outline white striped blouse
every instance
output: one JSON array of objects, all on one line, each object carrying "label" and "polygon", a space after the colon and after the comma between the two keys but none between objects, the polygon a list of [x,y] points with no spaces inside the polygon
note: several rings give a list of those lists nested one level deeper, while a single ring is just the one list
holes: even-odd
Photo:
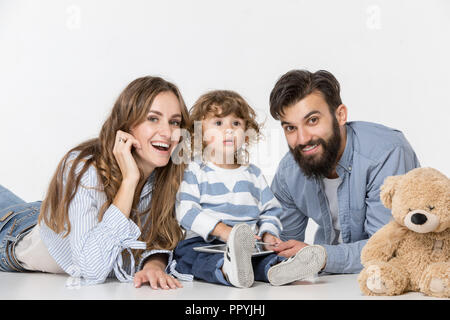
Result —
[{"label": "white striped blouse", "polygon": [[[83,174],[77,191],[69,206],[69,218],[71,226],[71,231],[67,237],[63,237],[63,233],[58,235],[53,231],[42,221],[40,225],[40,235],[50,254],[62,269],[71,276],[67,283],[70,287],[82,284],[95,284],[104,282],[109,277],[115,277],[122,282],[128,282],[132,281],[135,271],[141,269],[145,258],[155,253],[165,252],[169,255],[169,268],[172,261],[172,252],[167,250],[158,250],[144,251],[137,268],[130,249],[146,249],[145,242],[138,241],[141,232],[136,224],[122,213],[115,205],[111,204],[104,214],[103,218],[99,223],[98,218],[99,210],[106,201],[106,197],[98,180],[97,171],[94,166],[90,166],[88,170]],[[151,200],[152,188],[154,176],[153,172],[143,187],[138,206],[140,211],[148,207]],[[68,157],[66,169],[63,179],[64,186],[66,182],[66,175],[71,165],[71,161],[77,156],[79,152],[72,152]],[[80,172],[84,163],[80,162],[76,170],[76,175]],[[124,262],[122,258],[123,249],[129,252]]]}]

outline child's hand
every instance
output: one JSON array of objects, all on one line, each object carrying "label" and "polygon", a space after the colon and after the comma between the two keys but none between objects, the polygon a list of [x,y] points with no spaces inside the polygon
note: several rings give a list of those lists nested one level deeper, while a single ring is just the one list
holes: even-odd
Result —
[{"label": "child's hand", "polygon": [[229,226],[221,222],[219,222],[216,226],[211,233],[211,235],[218,237],[221,241],[227,242],[230,232],[231,234],[232,227]]},{"label": "child's hand", "polygon": [[271,245],[264,245],[265,250],[272,250],[278,245],[283,242],[279,239],[279,238],[271,234],[266,232],[267,233],[264,233],[262,238],[264,243],[268,243]]}]

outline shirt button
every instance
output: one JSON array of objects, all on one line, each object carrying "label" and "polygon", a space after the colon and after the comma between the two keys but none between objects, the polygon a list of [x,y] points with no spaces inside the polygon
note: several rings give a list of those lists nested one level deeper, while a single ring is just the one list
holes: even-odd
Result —
[{"label": "shirt button", "polygon": [[351,165],[350,167],[349,165],[348,170],[351,171],[352,169]]}]

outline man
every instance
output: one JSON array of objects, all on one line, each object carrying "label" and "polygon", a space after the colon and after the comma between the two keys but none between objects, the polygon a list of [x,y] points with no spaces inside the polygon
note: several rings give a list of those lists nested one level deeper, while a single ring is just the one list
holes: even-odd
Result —
[{"label": "man", "polygon": [[323,271],[330,273],[358,273],[362,268],[360,261],[360,253],[368,238],[389,221],[391,217],[390,211],[384,207],[379,198],[380,189],[386,177],[401,174],[420,166],[419,162],[411,146],[401,132],[378,124],[366,122],[347,122],[347,108],[341,101],[339,83],[331,73],[321,70],[314,73],[304,70],[293,70],[282,76],[277,82],[270,95],[270,111],[272,116],[281,122],[290,150],[281,161],[271,186],[273,192],[282,205],[284,210],[282,217],[283,231],[281,237],[284,242],[275,250],[282,256],[291,256],[307,245],[303,241],[308,220],[312,219],[319,225],[313,243],[321,245],[325,248],[327,257]]}]

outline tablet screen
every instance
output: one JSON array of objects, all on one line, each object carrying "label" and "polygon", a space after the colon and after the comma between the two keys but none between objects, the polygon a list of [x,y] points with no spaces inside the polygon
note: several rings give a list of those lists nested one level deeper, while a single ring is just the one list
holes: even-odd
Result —
[{"label": "tablet screen", "polygon": [[[208,253],[224,253],[226,249],[226,244],[219,244],[217,245],[211,245],[196,247],[192,248],[196,251]],[[265,250],[263,245],[259,243],[257,243],[255,247],[255,249],[252,255],[252,256],[256,256],[269,254],[274,252],[271,250]]]}]

